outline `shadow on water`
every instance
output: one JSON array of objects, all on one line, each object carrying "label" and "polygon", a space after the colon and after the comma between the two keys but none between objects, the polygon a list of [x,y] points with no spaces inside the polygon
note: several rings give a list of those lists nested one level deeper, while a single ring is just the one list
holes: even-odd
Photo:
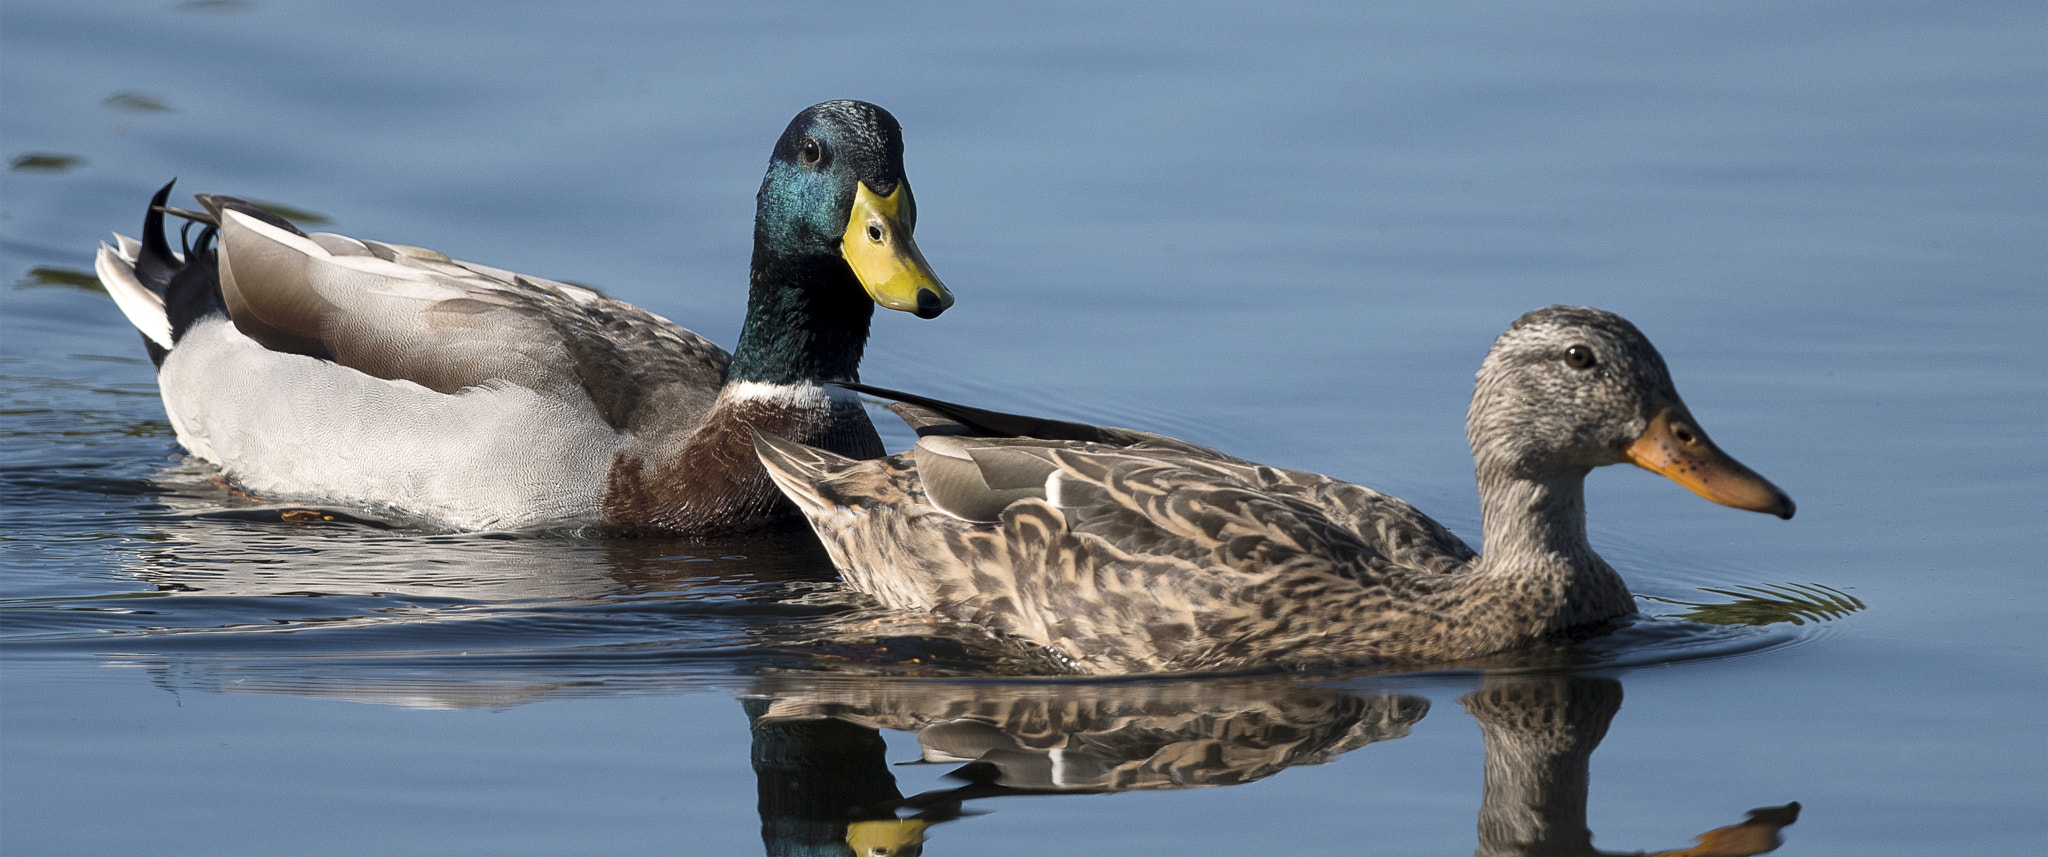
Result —
[{"label": "shadow on water", "polygon": [[[1296,765],[1323,764],[1369,744],[1404,738],[1430,709],[1423,698],[1390,693],[1360,694],[1273,678],[1225,681],[1070,685],[1022,690],[968,684],[906,683],[825,686],[768,679],[742,698],[753,725],[752,761],[757,775],[762,832],[768,854],[904,855],[920,853],[927,829],[969,815],[972,802],[993,797],[1183,789],[1233,785],[1259,780]],[[1587,821],[1590,758],[1622,703],[1622,684],[1613,678],[1562,675],[1489,677],[1460,701],[1485,735],[1485,770],[1478,825],[1481,855],[1594,855],[1610,853],[1594,849]],[[1750,810],[1748,820],[1701,834],[1696,847],[1657,852],[1664,855],[1750,855],[1778,848],[1781,829],[1796,820],[1801,806],[1793,804]],[[924,763],[958,764],[955,787],[903,796],[891,774],[880,729],[915,733]]]},{"label": "shadow on water", "polygon": [[[1604,855],[1596,848],[1587,822],[1590,760],[1623,701],[1622,679],[1579,672],[1771,646],[1714,636],[1743,629],[1644,618],[1589,641],[1567,642],[1431,675],[1285,673],[1122,680],[990,677],[1034,671],[1028,655],[959,627],[913,624],[869,610],[829,581],[829,567],[806,540],[769,538],[711,544],[526,535],[424,534],[333,519],[253,506],[162,520],[162,540],[134,553],[133,575],[155,589],[125,598],[71,599],[55,609],[116,612],[122,619],[81,635],[78,628],[10,629],[15,654],[39,648],[97,652],[110,667],[138,669],[166,691],[279,694],[425,708],[509,708],[541,699],[666,693],[714,688],[735,694],[749,719],[762,839],[767,854],[914,855],[934,825],[971,822],[996,799],[1241,786],[1407,736],[1430,713],[1430,701],[1401,690],[1411,684],[1477,686],[1458,700],[1480,726],[1486,752],[1477,826],[1480,855]],[[1663,855],[1746,855],[1775,850],[1800,805],[1764,807]],[[883,733],[915,735],[918,764],[953,766],[943,787],[905,795]]]},{"label": "shadow on water", "polygon": [[[731,686],[749,719],[761,836],[767,854],[916,855],[932,827],[973,818],[993,799],[1092,795],[1236,786],[1263,780],[1296,766],[1329,764],[1368,745],[1406,738],[1431,710],[1427,698],[1394,691],[1384,675],[1325,681],[1284,674],[1116,681],[1030,681],[837,676],[772,670]],[[1485,764],[1477,827],[1480,856],[1645,854],[1595,849],[1588,820],[1591,759],[1623,702],[1623,681],[1614,677],[1538,671],[1462,674],[1455,679],[1478,684],[1458,701],[1482,729]],[[370,675],[359,662],[343,667],[344,679],[313,658],[256,669],[206,658],[122,659],[147,670],[166,690],[278,693],[429,708],[506,707],[564,694],[670,692],[694,680],[688,673],[668,673],[666,682],[619,682],[618,675],[517,682],[485,675]],[[1697,835],[1698,845],[1648,852],[1666,857],[1735,857],[1772,851],[1801,811],[1797,802],[1749,810],[1747,819]],[[957,766],[944,776],[952,785],[905,795],[894,772],[900,764]],[[891,762],[884,731],[914,735],[918,757]]]}]

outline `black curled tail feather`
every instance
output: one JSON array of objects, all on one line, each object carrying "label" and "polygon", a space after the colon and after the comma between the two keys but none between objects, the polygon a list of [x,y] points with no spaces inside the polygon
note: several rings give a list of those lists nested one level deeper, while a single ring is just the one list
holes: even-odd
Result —
[{"label": "black curled tail feather", "polygon": [[138,281],[151,291],[162,297],[166,294],[170,280],[182,264],[172,250],[165,234],[164,214],[167,201],[177,179],[173,179],[157,191],[151,199],[145,214],[145,221],[140,234],[141,248],[134,265],[134,273]]},{"label": "black curled tail feather", "polygon": [[222,291],[215,247],[218,227],[207,223],[186,246],[184,263],[171,275],[164,293],[166,314],[172,330],[173,342],[179,341],[192,326],[209,317],[228,317],[228,311]]},{"label": "black curled tail feather", "polygon": [[[141,247],[133,267],[137,281],[162,297],[174,344],[199,321],[214,316],[227,317],[228,313],[220,282],[215,244],[218,233],[216,221],[167,207],[167,199],[175,183],[175,178],[152,196],[141,234]],[[182,259],[171,249],[164,214],[175,213],[187,221],[181,233]],[[145,336],[144,341],[153,362],[160,366],[169,351]],[[189,231],[194,222],[202,226],[196,237]]]}]

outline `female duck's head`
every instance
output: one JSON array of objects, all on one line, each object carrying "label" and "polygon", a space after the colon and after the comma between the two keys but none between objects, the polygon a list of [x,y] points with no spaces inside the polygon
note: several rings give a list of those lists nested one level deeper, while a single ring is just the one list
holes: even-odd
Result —
[{"label": "female duck's head", "polygon": [[1716,503],[1791,518],[1795,505],[1782,491],[1719,449],[1696,424],[1677,392],[1662,357],[1643,334],[1621,316],[1590,308],[1553,306],[1525,314],[1497,339],[1480,369],[1468,421],[1468,435],[1483,482],[1488,478],[1545,479],[1584,473],[1592,467],[1627,462],[1663,475]]},{"label": "female duck's head", "polygon": [[758,197],[755,268],[758,275],[766,266],[807,280],[805,261],[841,260],[874,303],[930,319],[952,305],[953,297],[931,270],[912,238],[916,220],[915,201],[904,173],[902,132],[895,118],[880,107],[860,101],[842,100],[817,104],[796,115],[777,142]]}]

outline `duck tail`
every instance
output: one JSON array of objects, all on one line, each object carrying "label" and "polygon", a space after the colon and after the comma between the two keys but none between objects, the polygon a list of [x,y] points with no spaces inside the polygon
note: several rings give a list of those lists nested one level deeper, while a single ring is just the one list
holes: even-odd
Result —
[{"label": "duck tail", "polygon": [[838,471],[856,460],[755,430],[753,437],[755,450],[764,468],[783,493],[791,499],[807,517],[815,520],[817,515],[835,504],[824,486]]},{"label": "duck tail", "polygon": [[946,530],[931,532],[907,522],[928,515],[954,522],[951,516],[924,508],[913,488],[917,474],[907,455],[873,460],[856,460],[756,431],[753,438],[757,454],[769,476],[800,510],[846,583],[894,609],[927,612],[937,609],[936,577],[927,569],[951,556],[945,547]]},{"label": "duck tail", "polygon": [[[102,243],[95,260],[95,270],[102,284],[127,319],[139,330],[153,362],[160,366],[183,333],[205,317],[228,314],[221,291],[214,244],[217,229],[214,218],[165,206],[175,179],[155,193],[146,212],[140,241],[116,234],[114,245]],[[195,239],[188,231],[183,235],[184,253],[173,251],[166,234],[164,214],[176,214],[203,227]]]},{"label": "duck tail", "polygon": [[[147,212],[141,242],[116,233],[113,246],[102,242],[96,255],[95,270],[102,285],[124,315],[142,335],[154,363],[160,365],[174,342],[163,296],[167,279],[157,275],[171,254],[162,233],[162,214],[159,208],[167,198],[175,179],[156,193]],[[179,261],[170,257],[169,264],[176,265]]]}]

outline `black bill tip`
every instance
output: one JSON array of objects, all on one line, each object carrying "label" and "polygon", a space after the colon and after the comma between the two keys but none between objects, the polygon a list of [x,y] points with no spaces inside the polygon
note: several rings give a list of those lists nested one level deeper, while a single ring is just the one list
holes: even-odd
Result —
[{"label": "black bill tip", "polygon": [[947,308],[949,302],[944,301],[938,293],[929,289],[920,289],[917,294],[917,307],[914,313],[917,317],[925,319],[935,318]]}]

